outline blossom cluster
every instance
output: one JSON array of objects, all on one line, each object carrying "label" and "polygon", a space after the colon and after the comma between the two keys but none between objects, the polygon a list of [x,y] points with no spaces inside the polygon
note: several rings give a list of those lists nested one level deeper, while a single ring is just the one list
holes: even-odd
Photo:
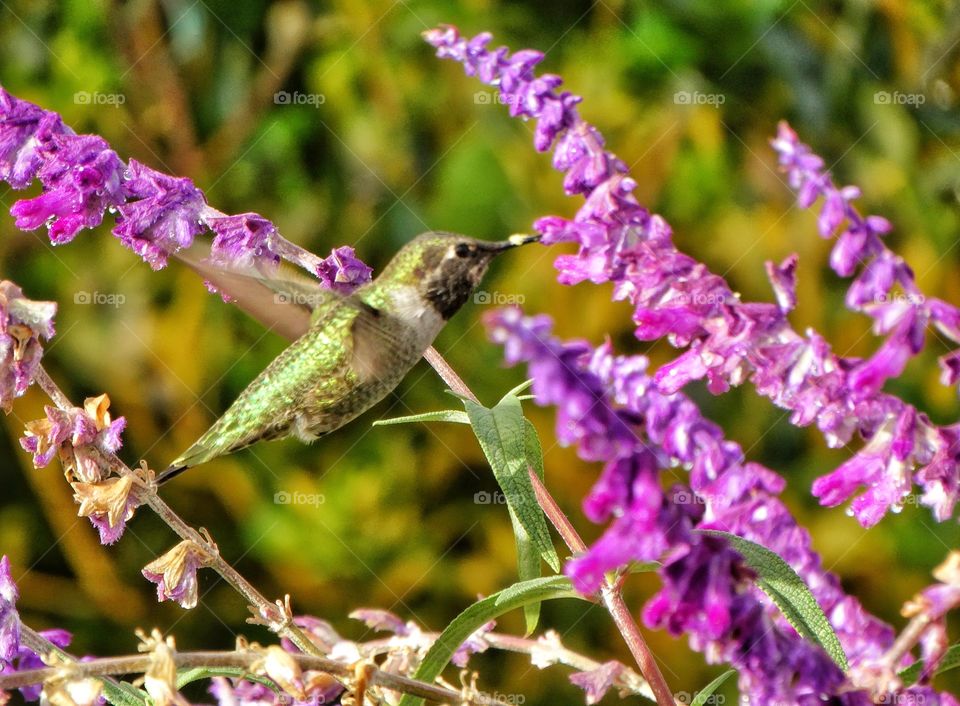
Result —
[{"label": "blossom cluster", "polygon": [[[898,376],[911,356],[916,354],[923,348],[925,331],[929,324],[954,343],[960,343],[960,309],[945,301],[924,295],[917,285],[913,271],[902,258],[886,246],[882,237],[893,228],[888,220],[877,215],[862,216],[852,202],[860,196],[860,188],[851,185],[838,188],[824,165],[823,159],[812,152],[809,146],[800,141],[795,131],[786,122],[780,122],[776,139],[771,140],[791,187],[797,190],[798,205],[807,209],[822,197],[817,223],[819,234],[825,238],[837,237],[829,260],[831,267],[839,276],[850,277],[860,269],[847,293],[846,304],[852,310],[864,312],[873,319],[875,333],[889,335],[876,357],[884,361],[882,365],[854,380],[854,384],[880,386],[885,379]],[[951,385],[960,381],[960,348],[940,358],[943,383]]]},{"label": "blossom cluster", "polygon": [[[565,193],[585,197],[574,219],[547,216],[534,223],[544,243],[575,242],[579,252],[555,259],[561,284],[612,282],[615,297],[634,304],[635,334],[644,341],[665,337],[685,353],[650,376],[643,357],[616,357],[608,345],[595,349],[583,342],[563,344],[550,337],[550,320],[507,309],[486,318],[493,340],[504,344],[507,362],[527,362],[537,402],[557,406],[557,440],[575,444],[583,459],[604,461],[604,471],[583,505],[590,520],[610,523],[602,538],[565,568],[582,591],[596,590],[606,572],[637,560],[661,559],[664,586],[643,611],[646,623],[689,635],[692,646],[739,668],[742,693],[758,703],[803,703],[832,696],[847,704],[871,703],[869,692],[849,689],[840,670],[820,652],[804,642],[750,589],[749,572],[725,542],[695,533],[697,529],[722,529],[756,541],[781,555],[809,584],[838,634],[852,664],[871,665],[892,645],[893,632],[842,591],[836,577],[824,571],[807,535],[776,497],[785,482],[771,470],[744,461],[741,447],[727,440],[680,391],[691,380],[703,379],[715,395],[748,380],[780,406],[791,411],[794,425],[816,423],[832,446],[846,445],[857,431],[868,443],[849,461],[818,481],[813,490],[825,504],[836,505],[866,486],[850,509],[865,526],[876,523],[889,508],[897,509],[917,481],[924,489],[923,501],[942,519],[951,516],[957,495],[957,428],[937,428],[921,412],[880,390],[885,380],[901,373],[906,357],[920,349],[926,318],[900,305],[871,304],[881,333],[893,332],[886,345],[869,361],[837,357],[817,333],[796,334],[786,317],[796,304],[796,255],[766,267],[777,303],[743,303],[722,278],[673,246],[669,224],[640,205],[632,193],[636,185],[623,162],[605,150],[602,135],[575,110],[580,98],[560,89],[559,76],[534,74],[541,53],[489,48],[490,34],[464,39],[453,27],[444,27],[424,34],[440,56],[461,61],[467,74],[498,87],[512,115],[537,121],[533,144],[540,152],[553,148],[553,166],[564,173]],[[877,217],[862,219],[838,206],[856,195],[851,189],[829,195],[823,229],[839,227],[838,210],[851,222],[838,261],[864,255],[851,244],[879,237],[889,226]],[[913,293],[902,260],[860,279],[858,302],[866,307],[865,293],[890,295],[894,280]],[[661,468],[689,468],[689,489],[678,484],[665,494],[661,489]],[[801,154],[790,180],[809,189],[810,174],[823,165]],[[953,698],[919,686],[900,695],[932,703],[956,704]],[[939,322],[951,320],[944,305]]]},{"label": "blossom cluster", "polygon": [[170,256],[194,244],[195,238],[207,228],[215,235],[210,250],[211,262],[241,269],[275,267],[283,258],[306,269],[329,285],[334,282],[342,287],[357,286],[369,280],[371,269],[356,259],[352,248],[342,247],[323,260],[283,238],[271,222],[254,212],[227,216],[207,205],[203,192],[188,178],[170,176],[132,159],[126,165],[101,137],[93,135],[77,135],[57,114],[15,97],[0,87],[0,178],[16,189],[26,188],[37,178],[43,189],[39,196],[18,201],[10,208],[18,227],[28,231],[46,225],[52,244],[69,243],[81,229],[99,226],[107,210],[118,213],[112,233],[156,270],[165,266]]},{"label": "blossom cluster", "polygon": [[[461,61],[467,73],[498,87],[514,115],[537,121],[534,143],[538,150],[553,148],[553,166],[564,172],[566,193],[584,195],[584,202],[573,219],[549,216],[534,223],[544,243],[573,242],[579,245],[577,254],[557,257],[558,280],[568,285],[584,281],[613,283],[615,299],[626,299],[634,305],[635,336],[645,341],[663,337],[685,352],[656,372],[654,380],[660,390],[673,393],[694,380],[703,379],[715,395],[749,380],[777,405],[791,412],[791,421],[799,427],[815,423],[832,447],[844,446],[857,431],[867,443],[848,461],[817,481],[813,490],[825,505],[838,505],[865,488],[851,503],[851,511],[866,527],[877,523],[888,510],[898,510],[917,483],[923,490],[921,500],[941,520],[953,515],[960,476],[960,426],[937,426],[914,407],[880,390],[884,381],[902,370],[904,351],[915,351],[922,324],[899,304],[883,310],[884,331],[898,331],[870,360],[838,357],[823,338],[811,330],[802,335],[792,329],[787,316],[795,301],[793,286],[795,257],[770,268],[777,304],[742,302],[723,278],[673,246],[669,224],[640,205],[632,192],[636,185],[623,162],[605,150],[601,134],[580,117],[575,107],[580,98],[558,90],[560,78],[549,74],[537,77],[532,68],[543,57],[535,52],[488,48],[490,34],[463,39],[453,27],[425,33],[439,55]],[[873,234],[886,228],[877,218],[860,219]],[[951,319],[943,306],[938,325]],[[800,161],[810,169],[816,164],[808,158]]]},{"label": "blossom cluster", "polygon": [[[788,703],[799,695],[835,694],[843,685],[843,674],[825,655],[798,636],[773,607],[752,588],[752,575],[728,544],[696,530],[721,529],[766,546],[787,561],[809,585],[832,624],[852,665],[878,660],[894,641],[891,628],[866,612],[857,600],[843,592],[837,577],[824,570],[807,531],[800,527],[777,496],[786,483],[776,473],[758,464],[745,461],[740,445],[725,439],[719,427],[703,417],[695,403],[681,393],[663,394],[656,389],[643,356],[615,356],[609,343],[595,349],[581,341],[562,343],[550,334],[552,324],[547,316],[526,317],[516,308],[492,312],[486,319],[493,340],[505,346],[507,363],[527,363],[537,404],[557,406],[557,440],[575,445],[583,459],[604,461],[603,473],[584,502],[584,513],[596,523],[610,523],[602,537],[583,555],[571,560],[565,570],[580,590],[588,594],[598,589],[606,574],[635,561],[662,561],[663,588],[647,602],[643,616],[649,626],[689,635],[691,645],[716,660],[729,662],[740,671],[742,691],[763,703]],[[662,490],[661,473],[675,480],[667,491]],[[679,467],[689,470],[689,486],[676,474]],[[850,695],[845,703],[862,703]]]}]

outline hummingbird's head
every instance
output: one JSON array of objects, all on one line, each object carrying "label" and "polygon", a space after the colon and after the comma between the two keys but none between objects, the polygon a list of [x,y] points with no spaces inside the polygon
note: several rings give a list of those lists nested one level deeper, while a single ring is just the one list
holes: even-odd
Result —
[{"label": "hummingbird's head", "polygon": [[484,241],[453,233],[429,232],[419,236],[404,247],[398,257],[408,263],[409,272],[422,298],[431,304],[444,320],[449,319],[468,299],[485,274],[492,259],[498,254],[519,245],[537,240],[539,236],[512,236],[507,241],[494,242]]}]

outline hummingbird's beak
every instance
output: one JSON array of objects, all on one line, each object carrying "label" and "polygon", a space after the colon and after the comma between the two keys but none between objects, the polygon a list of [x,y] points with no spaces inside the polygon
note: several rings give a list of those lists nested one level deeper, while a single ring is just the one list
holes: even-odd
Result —
[{"label": "hummingbird's beak", "polygon": [[541,234],[513,234],[508,238],[507,242],[514,246],[520,246],[534,242],[538,242],[541,238]]},{"label": "hummingbird's beak", "polygon": [[483,244],[483,249],[489,252],[497,253],[533,242],[539,241],[541,237],[539,234],[512,234],[506,241],[489,242]]}]

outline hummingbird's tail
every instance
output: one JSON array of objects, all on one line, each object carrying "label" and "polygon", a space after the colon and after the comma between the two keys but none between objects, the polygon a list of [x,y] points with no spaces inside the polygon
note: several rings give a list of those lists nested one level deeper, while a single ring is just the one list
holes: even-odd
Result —
[{"label": "hummingbird's tail", "polygon": [[155,481],[157,485],[161,485],[191,467],[185,464],[172,464],[155,476]]}]

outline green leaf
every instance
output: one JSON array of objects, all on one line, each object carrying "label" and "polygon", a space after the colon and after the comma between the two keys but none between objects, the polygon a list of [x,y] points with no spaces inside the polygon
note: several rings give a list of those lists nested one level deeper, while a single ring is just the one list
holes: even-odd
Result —
[{"label": "green leaf", "polygon": [[846,656],[836,634],[809,588],[790,566],[774,552],[758,544],[727,532],[715,530],[700,530],[704,534],[725,539],[743,556],[745,562],[758,574],[756,585],[773,600],[786,618],[802,637],[820,646],[845,673],[849,668]]},{"label": "green leaf", "polygon": [[107,701],[115,706],[145,706],[148,702],[148,695],[145,691],[141,690],[126,682],[108,680],[105,678],[101,678],[101,682],[103,686],[102,695]]},{"label": "green leaf", "polygon": [[374,421],[372,426],[380,426],[401,424],[423,422],[434,422],[434,421],[466,424],[470,423],[468,416],[465,412],[457,410],[441,410],[421,414]]},{"label": "green leaf", "polygon": [[[956,668],[960,665],[960,645],[952,645],[946,652],[936,672],[937,676],[938,675]],[[917,681],[923,668],[923,661],[918,661],[898,673],[898,677],[902,680],[904,686],[911,686]]]},{"label": "green leaf", "polygon": [[[552,576],[517,583],[471,605],[458,615],[438,637],[425,656],[412,678],[432,684],[449,663],[457,648],[476,630],[491,620],[512,610],[531,603],[538,603],[544,600],[563,598],[582,598],[573,588],[568,578],[560,576]],[[421,706],[423,699],[406,694],[401,700],[399,706]]]},{"label": "green leaf", "polygon": [[214,677],[223,677],[240,678],[262,684],[275,692],[278,696],[283,696],[284,692],[270,679],[252,674],[247,669],[228,667],[196,667],[178,672],[176,685],[178,690],[193,682]]},{"label": "green leaf", "polygon": [[661,568],[662,564],[657,561],[645,561],[647,562],[632,561],[627,567],[627,574],[654,572]]},{"label": "green leaf", "polygon": [[[521,582],[539,578],[541,574],[541,568],[540,555],[523,526],[519,521],[513,509],[508,507],[516,542],[517,552],[518,578]],[[536,629],[540,614],[540,604],[536,602],[526,604],[523,608],[525,621],[525,636],[529,636]]]},{"label": "green leaf", "polygon": [[736,670],[730,669],[723,673],[713,680],[705,687],[697,693],[694,699],[690,702],[690,706],[705,706],[712,695],[729,677],[736,673]]},{"label": "green leaf", "polygon": [[475,434],[510,507],[516,514],[518,520],[526,531],[541,557],[548,563],[555,572],[560,572],[559,558],[552,543],[546,518],[537,501],[528,473],[528,464],[533,466],[535,470],[542,472],[542,459],[539,452],[532,454],[534,458],[527,460],[533,445],[528,426],[529,422],[523,416],[519,400],[508,394],[494,408],[486,408],[474,402],[463,401]]},{"label": "green leaf", "polygon": [[511,397],[515,397],[519,396],[521,392],[523,392],[531,387],[533,383],[533,379],[529,379],[524,382],[518,385],[514,388],[509,391],[501,398],[501,402],[506,400]]}]

